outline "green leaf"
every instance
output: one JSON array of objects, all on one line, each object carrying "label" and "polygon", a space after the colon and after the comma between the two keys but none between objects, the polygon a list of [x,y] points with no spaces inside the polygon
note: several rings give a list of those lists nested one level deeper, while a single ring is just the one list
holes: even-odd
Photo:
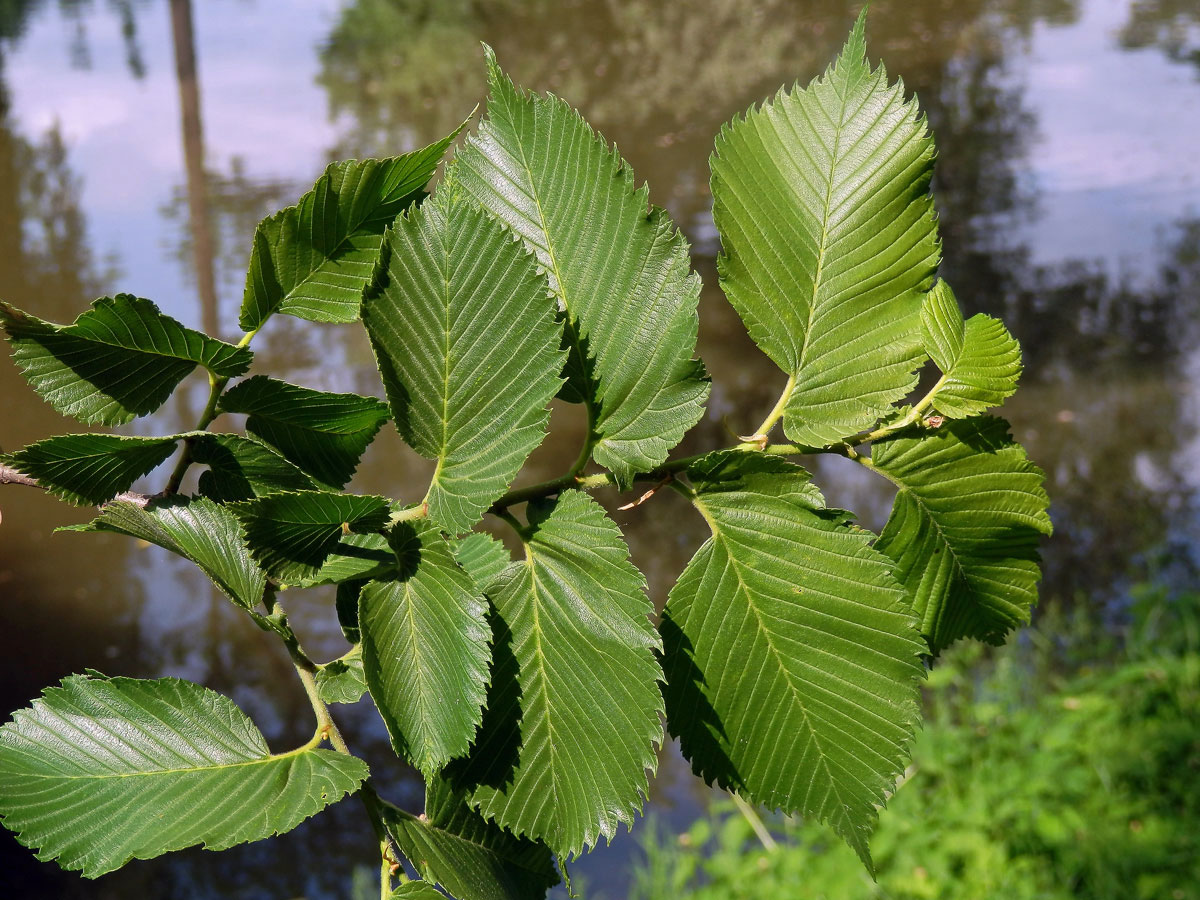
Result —
[{"label": "green leaf", "polygon": [[392,543],[401,568],[394,580],[369,582],[360,593],[359,618],[367,682],[397,751],[428,777],[455,757],[465,755],[479,725],[487,680],[489,659],[486,605],[469,575],[455,561],[453,547],[431,523],[400,523],[392,533]]},{"label": "green leaf", "polygon": [[410,881],[397,887],[390,895],[389,900],[446,900],[446,896],[429,884],[423,881]]},{"label": "green leaf", "polygon": [[544,841],[557,853],[574,855],[603,836],[611,840],[621,822],[631,824],[647,789],[646,771],[656,769],[655,744],[661,742],[661,671],[653,653],[660,643],[648,620],[652,612],[642,575],[633,567],[619,529],[589,497],[572,489],[552,502],[530,503],[530,524],[523,534],[525,561],[512,563],[488,590],[494,606],[492,679],[484,722],[469,759],[446,769],[482,814],[513,832]]},{"label": "green leaf", "polygon": [[362,292],[369,280],[385,227],[401,212],[425,197],[424,189],[461,126],[454,133],[422,149],[396,157],[332,163],[299,202],[262,221],[256,229],[239,323],[245,331],[257,331],[274,312],[281,312],[317,322],[349,323],[358,319]]},{"label": "green leaf", "polygon": [[627,485],[634,472],[654,468],[701,417],[709,386],[702,365],[692,358],[696,341],[699,280],[691,271],[687,243],[662,209],[648,207],[648,190],[636,186],[630,166],[561,99],[520,93],[502,72],[488,48],[490,92],[486,119],[456,155],[451,178],[506,224],[534,251],[566,316],[574,374],[584,382],[567,388],[564,397],[587,400],[597,440],[592,457]]},{"label": "green leaf", "polygon": [[389,416],[386,404],[376,399],[353,394],[328,393],[297,386],[264,376],[255,376],[240,383],[225,393],[220,400],[220,408],[226,412],[247,414],[246,428],[248,432],[279,451],[284,457],[326,485],[340,489],[352,476],[364,451]]},{"label": "green leaf", "polygon": [[427,203],[398,219],[385,238],[376,279],[364,297],[362,317],[372,342],[399,432],[418,453],[438,462],[426,499],[431,519],[455,534],[469,530],[491,503],[502,495],[533,449],[542,441],[549,416],[547,405],[558,389],[563,361],[559,348],[561,330],[534,258],[485,212],[444,190]]},{"label": "green leaf", "polygon": [[695,554],[671,592],[662,619],[668,726],[698,775],[764,806],[829,822],[870,868],[868,840],[881,804],[905,766],[907,747],[918,719],[917,688],[924,646],[888,559],[870,547],[871,534],[848,525],[849,514],[816,506],[805,470],[765,454],[727,451],[708,455],[686,471],[695,491],[692,501],[708,523],[713,535]]},{"label": "green leaf", "polygon": [[714,217],[723,244],[718,263],[722,287],[756,343],[793,380],[783,424],[790,439],[809,446],[827,445],[871,426],[915,385],[913,372],[922,359],[919,330],[920,297],[930,285],[941,254],[930,192],[934,146],[914,101],[905,102],[902,83],[889,84],[884,67],[872,71],[866,59],[864,10],[834,65],[806,88],[784,92],[721,129],[711,161]]},{"label": "green leaf", "polygon": [[367,690],[361,647],[357,646],[342,657],[321,666],[315,677],[319,695],[323,702],[349,704],[357,702]]},{"label": "green leaf", "polygon": [[891,515],[875,547],[895,561],[897,578],[904,584],[934,654],[962,636],[999,644],[1009,630],[1027,621],[1036,599],[1040,573],[1039,538],[1052,532],[1042,470],[1028,460],[1023,449],[1010,438],[1006,421],[991,416],[947,422],[935,430],[910,430],[872,444],[871,466],[899,487]]},{"label": "green leaf", "polygon": [[377,533],[343,535],[329,551],[320,567],[312,574],[299,580],[298,585],[304,587],[326,584],[340,584],[344,582],[386,577],[397,570],[397,559],[385,536]]},{"label": "green leaf", "polygon": [[999,405],[1015,391],[1022,370],[1020,346],[1000,321],[979,313],[964,324],[960,308],[947,282],[939,280],[924,299],[921,316],[925,349],[944,375],[933,392],[933,407],[944,416],[952,418],[967,418]]},{"label": "green leaf", "polygon": [[115,501],[106,505],[98,517],[88,524],[71,528],[76,531],[108,531],[127,535],[155,544],[192,561],[234,602],[245,609],[254,609],[262,599],[266,583],[265,575],[249,556],[238,520],[228,509],[207,499],[176,496],[151,500],[145,507],[126,501]]},{"label": "green leaf", "polygon": [[98,505],[129,489],[136,480],[158,466],[174,452],[178,438],[146,438],[101,434],[77,434],[53,437],[29,445],[21,450],[3,457],[8,463],[22,473],[38,480],[39,484],[60,498],[76,505]]},{"label": "green leaf", "polygon": [[151,680],[74,676],[49,689],[0,730],[0,816],[23,844],[38,849],[38,857],[93,878],[116,869],[133,858],[145,859],[198,844],[214,851],[283,833],[359,787],[368,774],[367,766],[356,758],[310,747],[272,756],[260,732],[232,701],[198,685],[170,678]]},{"label": "green leaf", "polygon": [[321,486],[296,466],[258,441],[238,435],[208,432],[191,436],[193,461],[209,467],[199,477],[198,490],[205,497],[223,503],[244,500],[277,492],[318,490]]},{"label": "green leaf", "polygon": [[496,578],[505,570],[511,561],[511,556],[503,544],[486,534],[476,533],[461,539],[456,545],[455,554],[458,562],[472,578],[480,592],[485,592]]},{"label": "green leaf", "polygon": [[120,425],[157,410],[198,363],[217,377],[232,377],[246,372],[253,356],[248,349],[236,347],[187,328],[163,313],[151,301],[126,294],[98,299],[68,327],[51,324],[0,301],[0,321],[14,347],[14,359],[35,391],[57,411],[90,424]]},{"label": "green leaf", "polygon": [[339,545],[339,538],[348,533],[366,533],[379,530],[386,524],[390,514],[388,502],[382,497],[316,492],[275,493],[230,506],[243,524],[251,554],[268,574],[284,583],[293,584],[313,577]]},{"label": "green leaf", "polygon": [[461,792],[455,791],[445,779],[434,777],[427,785],[425,816],[419,819],[393,807],[385,809],[387,827],[403,853],[426,881],[437,883],[459,900],[540,900],[559,880],[550,850],[543,844],[514,836],[470,809]]}]

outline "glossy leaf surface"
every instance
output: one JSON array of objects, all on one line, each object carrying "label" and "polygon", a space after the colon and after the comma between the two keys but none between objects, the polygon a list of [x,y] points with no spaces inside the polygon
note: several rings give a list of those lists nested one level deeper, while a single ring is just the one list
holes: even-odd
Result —
[{"label": "glossy leaf surface", "polygon": [[77,505],[98,505],[129,489],[138,478],[152,470],[168,458],[176,449],[177,437],[145,438],[103,434],[78,434],[53,437],[37,442],[3,458],[19,471],[36,479],[44,487],[62,499]]}]

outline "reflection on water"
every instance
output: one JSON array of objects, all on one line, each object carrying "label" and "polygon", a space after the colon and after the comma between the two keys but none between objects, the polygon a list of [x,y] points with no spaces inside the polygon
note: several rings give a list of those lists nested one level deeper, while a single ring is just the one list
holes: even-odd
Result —
[{"label": "reflection on water", "polygon": [[[700,351],[715,378],[710,411],[682,452],[719,446],[756,423],[775,400],[782,379],[751,344],[717,287],[706,161],[720,123],[782,84],[812,78],[836,50],[859,5],[831,0],[708,0],[684,5],[635,0],[375,0],[196,5],[193,83],[172,39],[172,22],[190,3],[28,1],[0,3],[0,296],[54,321],[70,320],[97,295],[119,289],[145,294],[183,321],[234,334],[248,248],[256,221],[304,191],[328,159],[409,150],[452,129],[485,92],[480,40],[490,43],[517,81],[567,97],[612,141],[687,232],[703,279]],[[1025,383],[1006,411],[1016,434],[1047,472],[1057,533],[1047,545],[1043,604],[1081,604],[1116,617],[1125,584],[1146,577],[1195,580],[1200,533],[1197,509],[1200,281],[1200,161],[1181,149],[1197,138],[1195,121],[1180,116],[1149,135],[1083,119],[1082,105],[1063,106],[1103,69],[1111,97],[1092,97],[1092,107],[1152,108],[1163,93],[1200,109],[1197,9],[1185,0],[874,0],[870,48],[919,95],[938,141],[937,195],[948,277],[968,309],[1002,315],[1025,349]],[[50,535],[56,525],[87,518],[32,491],[12,487],[0,495],[0,634],[5,642],[0,702],[18,708],[50,681],[88,666],[130,675],[179,674],[233,695],[279,750],[310,736],[310,713],[283,654],[181,560],[112,535]],[[371,863],[371,839],[356,805],[348,802],[282,839],[213,855],[194,850],[86,883],[32,860],[6,833],[0,839],[7,882],[27,897],[344,897],[347,871]],[[361,329],[323,327],[279,316],[255,342],[258,370],[323,389],[380,393]],[[703,524],[670,492],[634,511],[616,512],[658,603],[703,537]],[[75,427],[38,402],[9,364],[0,365],[0,446],[10,448]],[[430,470],[387,431],[366,457],[352,487],[416,500]],[[355,706],[340,713],[355,746],[366,751],[389,798],[416,806],[416,785],[386,753],[386,735],[372,710]],[[879,527],[891,497],[863,471],[824,458],[815,464],[831,498]],[[650,799],[660,815],[691,817],[707,795],[669,746]],[[318,658],[333,657],[346,646],[330,614],[330,593],[310,591],[288,600],[303,637]],[[625,836],[572,867],[602,896],[621,897],[635,841]],[[554,410],[554,438],[535,455],[528,478],[551,477],[575,451],[583,424],[575,407]],[[191,427],[205,396],[197,378],[167,408],[130,428],[147,435]],[[1150,181],[1113,177],[1108,140],[1163,149]],[[1065,182],[1058,150],[1083,126],[1100,136]],[[1095,229],[1076,209],[1088,209],[1113,227]],[[1097,236],[1080,254],[1076,231]],[[1139,78],[1120,75],[1136,61]]]}]

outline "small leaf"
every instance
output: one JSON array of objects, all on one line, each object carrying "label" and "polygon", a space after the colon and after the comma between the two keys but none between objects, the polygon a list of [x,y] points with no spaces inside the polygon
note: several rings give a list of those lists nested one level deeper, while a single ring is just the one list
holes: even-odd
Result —
[{"label": "small leaf", "polygon": [[351,704],[357,702],[367,690],[366,680],[361,652],[361,647],[357,646],[344,656],[321,666],[315,677],[320,698],[327,703]]},{"label": "small leaf", "polygon": [[496,578],[504,571],[512,560],[510,554],[503,544],[486,534],[474,533],[457,542],[455,552],[456,559],[472,578],[480,592],[485,592]]},{"label": "small leaf", "polygon": [[268,574],[284,583],[293,584],[314,576],[337,547],[344,532],[365,533],[380,530],[386,523],[390,514],[388,502],[382,497],[316,492],[275,493],[230,506],[243,524],[251,553]]},{"label": "small leaf", "polygon": [[709,386],[702,364],[692,358],[696,342],[699,280],[691,271],[688,244],[662,209],[649,206],[647,188],[637,186],[630,166],[561,99],[521,93],[501,71],[489,47],[487,54],[490,92],[485,120],[457,153],[452,169],[454,182],[501,220],[535,253],[566,316],[573,380],[561,396],[588,403],[597,440],[592,457],[627,485],[635,472],[654,468],[701,417]]},{"label": "small leaf", "polygon": [[248,349],[236,347],[187,328],[161,312],[152,301],[124,294],[99,299],[70,326],[56,326],[0,301],[0,321],[14,346],[14,359],[35,391],[57,411],[90,424],[120,425],[157,410],[198,363],[218,378],[244,374],[253,357]]},{"label": "small leaf", "polygon": [[363,299],[363,320],[372,342],[399,432],[418,453],[438,462],[427,496],[430,518],[451,533],[466,532],[504,491],[545,435],[549,401],[558,390],[563,359],[559,349],[561,327],[534,258],[497,222],[475,206],[442,190],[433,200],[397,219],[385,238],[376,280]]},{"label": "small leaf", "polygon": [[385,820],[389,831],[404,854],[425,881],[437,883],[459,900],[540,900],[559,880],[550,850],[543,844],[514,836],[470,809],[461,792],[456,792],[444,778],[434,777],[427,785],[425,816],[419,819],[393,807],[385,809]]},{"label": "small leaf", "polygon": [[939,414],[952,418],[968,418],[999,405],[1014,392],[1022,369],[1020,347],[1001,322],[984,314],[977,314],[964,324],[960,309],[952,291],[945,281],[938,281],[926,296],[922,309],[922,326],[926,350],[944,375],[934,392],[933,405]]},{"label": "small leaf", "polygon": [[194,562],[230,599],[245,609],[254,609],[262,599],[266,583],[265,573],[250,559],[237,518],[226,508],[206,499],[175,496],[151,500],[145,507],[123,501],[115,501],[106,505],[96,519],[86,525],[72,527],[77,531],[106,531],[124,534],[155,544]]},{"label": "small leaf", "polygon": [[603,836],[611,840],[620,823],[632,824],[647,789],[646,772],[656,768],[655,744],[661,742],[661,671],[654,655],[660,644],[648,618],[652,612],[642,575],[631,564],[619,529],[596,503],[580,491],[569,490],[554,501],[529,504],[530,525],[523,535],[526,560],[512,563],[488,590],[494,606],[492,681],[482,728],[468,760],[453,763],[446,772],[484,816],[515,833],[545,841],[556,853],[576,855]]},{"label": "small leaf", "polygon": [[807,472],[776,457],[751,452],[727,451],[707,455],[686,470],[695,491],[692,501],[711,527],[712,537],[695,554],[671,592],[662,619],[668,725],[698,775],[764,806],[829,822],[870,868],[868,838],[882,803],[906,764],[907,746],[919,717],[917,683],[923,672],[920,659],[923,646],[889,560],[871,548],[869,532],[848,526],[849,514],[816,506]]},{"label": "small leaf", "polygon": [[246,428],[248,432],[279,451],[287,459],[326,485],[340,489],[352,476],[364,451],[389,416],[386,404],[376,399],[353,394],[340,394],[317,391],[262,376],[255,376],[238,384],[221,396],[220,407],[224,412],[247,414]]},{"label": "small leaf", "polygon": [[392,542],[401,569],[392,580],[369,582],[361,591],[358,621],[362,636],[363,656],[367,682],[398,753],[429,777],[453,758],[466,753],[480,721],[490,656],[488,648],[489,631],[485,618],[486,605],[468,574],[455,562],[452,545],[429,522],[416,525],[401,523],[392,531]]},{"label": "small leaf", "polygon": [[397,887],[389,896],[389,900],[446,900],[446,896],[429,884],[423,881],[410,881]]},{"label": "small leaf", "polygon": [[346,323],[357,321],[363,288],[369,281],[385,227],[401,212],[425,197],[424,189],[461,126],[454,133],[426,147],[397,157],[332,163],[299,202],[262,221],[255,232],[239,324],[245,331],[257,331],[274,312],[281,312],[313,321]]},{"label": "small leaf", "polygon": [[791,440],[810,446],[825,446],[871,426],[915,385],[914,371],[922,360],[919,317],[922,293],[931,285],[940,254],[933,203],[928,190],[934,158],[934,146],[914,101],[905,101],[902,83],[889,84],[884,67],[872,71],[866,59],[864,10],[834,65],[806,88],[784,92],[721,129],[711,162],[714,217],[723,244],[718,263],[722,287],[756,343],[794,382],[785,411],[784,428]]},{"label": "small leaf", "polygon": [[38,480],[39,484],[59,497],[75,505],[99,505],[128,490],[137,479],[157,467],[174,452],[178,437],[145,438],[103,434],[76,434],[58,436],[39,441],[5,457],[6,461],[17,470]]},{"label": "small leaf", "polygon": [[910,430],[872,444],[871,465],[899,488],[889,519],[875,547],[895,561],[896,575],[907,589],[922,630],[935,654],[962,636],[999,644],[1009,630],[1028,621],[1040,578],[1038,542],[1052,531],[1043,474],[1008,435],[1008,424],[1000,418],[979,417],[947,422],[935,430]]},{"label": "small leaf", "polygon": [[318,490],[321,486],[297,467],[269,448],[255,440],[237,435],[208,432],[191,436],[193,461],[209,467],[199,477],[198,490],[205,497],[223,503],[244,500],[277,492]]},{"label": "small leaf", "polygon": [[38,857],[92,878],[114,870],[133,858],[147,859],[198,844],[215,851],[285,832],[358,788],[369,772],[360,759],[309,747],[272,756],[260,732],[231,700],[198,685],[172,678],[149,680],[71,676],[36,699],[31,708],[18,710],[0,732],[0,816],[23,844],[38,850]]}]

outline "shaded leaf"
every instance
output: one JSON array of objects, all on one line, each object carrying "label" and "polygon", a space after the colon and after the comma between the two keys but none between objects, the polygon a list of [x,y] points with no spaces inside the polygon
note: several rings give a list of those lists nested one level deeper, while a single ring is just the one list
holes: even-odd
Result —
[{"label": "shaded leaf", "polygon": [[884,67],[872,71],[866,59],[864,10],[834,65],[806,88],[782,92],[721,130],[711,162],[714,217],[723,245],[718,265],[723,289],[757,344],[794,382],[785,410],[784,429],[792,441],[821,447],[869,427],[916,384],[913,371],[921,361],[919,314],[922,294],[930,286],[940,255],[932,198],[928,191],[934,156],[933,143],[913,101],[905,102],[902,83],[889,84]]},{"label": "shaded leaf", "polygon": [[547,404],[558,389],[563,361],[559,348],[561,330],[534,258],[484,211],[444,190],[432,200],[398,219],[385,238],[375,283],[363,298],[363,320],[372,342],[399,432],[418,453],[438,462],[426,499],[430,518],[452,533],[468,531],[491,503],[502,495],[533,449],[542,441],[549,416]]},{"label": "shaded leaf", "polygon": [[221,397],[220,408],[226,412],[247,414],[246,430],[281,453],[286,459],[330,487],[340,488],[351,478],[363,453],[389,415],[386,404],[374,398],[357,395],[322,392],[294,385],[264,376],[255,376],[236,385]]},{"label": "shaded leaf", "polygon": [[572,489],[554,501],[529,504],[530,527],[523,533],[526,560],[511,564],[488,590],[494,606],[492,679],[484,722],[468,761],[454,763],[446,771],[482,814],[515,833],[544,841],[558,854],[577,854],[603,836],[611,839],[621,822],[629,824],[642,805],[647,786],[646,771],[656,768],[655,744],[661,741],[661,671],[653,653],[660,645],[648,618],[652,611],[641,574],[633,567],[619,529],[589,497]]},{"label": "shaded leaf", "polygon": [[340,538],[348,533],[366,533],[376,531],[385,526],[390,514],[389,502],[380,497],[319,492],[297,492],[272,494],[229,506],[242,522],[251,554],[269,575],[287,584],[293,584],[314,576],[339,545]]},{"label": "shaded leaf", "polygon": [[1020,346],[1000,321],[980,313],[964,323],[956,298],[946,282],[939,280],[924,300],[921,317],[925,348],[944,376],[933,391],[933,407],[942,415],[953,418],[967,418],[999,405],[1015,391],[1022,368]]},{"label": "shaded leaf", "polygon": [[275,311],[319,322],[354,322],[358,317],[362,292],[370,277],[385,227],[401,212],[425,197],[424,189],[461,126],[452,134],[424,148],[394,158],[333,162],[299,203],[261,221],[255,233],[239,324],[246,331],[258,330]]},{"label": "shaded leaf", "polygon": [[13,357],[34,390],[56,410],[87,423],[111,425],[126,423],[158,409],[198,363],[220,378],[244,374],[253,357],[248,349],[236,347],[187,328],[158,309],[151,301],[126,294],[98,299],[68,327],[51,324],[0,301],[0,320],[14,348]]},{"label": "shaded leaf", "polygon": [[762,805],[827,821],[870,867],[868,840],[881,804],[905,766],[908,745],[918,719],[917,690],[923,646],[889,560],[870,547],[871,534],[848,526],[849,514],[816,506],[805,470],[765,454],[727,451],[707,455],[686,471],[694,489],[693,502],[709,524],[713,536],[697,551],[671,592],[662,620],[668,725],[697,774]]},{"label": "shaded leaf", "polygon": [[566,103],[552,96],[541,97],[517,91],[487,49],[490,91],[486,118],[455,156],[452,179],[522,238],[548,274],[550,286],[566,314],[574,380],[562,396],[588,402],[597,439],[592,456],[627,486],[634,472],[656,467],[702,414],[709,387],[702,365],[692,358],[696,341],[699,280],[691,271],[687,243],[663,210],[649,207],[647,190],[636,186],[631,168]]},{"label": "shaded leaf", "polygon": [[208,467],[198,478],[198,490],[205,497],[223,503],[250,499],[258,496],[285,491],[319,490],[321,486],[297,467],[274,451],[258,441],[238,435],[206,432],[192,436],[192,460]]},{"label": "shaded leaf", "polygon": [[29,445],[21,450],[4,457],[7,463],[22,473],[37,479],[39,484],[62,499],[76,505],[98,505],[129,489],[138,478],[154,469],[174,452],[178,437],[145,438],[103,434],[77,434],[52,437]]},{"label": "shaded leaf", "polygon": [[445,895],[429,884],[423,881],[410,881],[397,887],[390,895],[390,900],[446,900]]},{"label": "shaded leaf", "polygon": [[326,584],[334,584],[371,578],[384,578],[397,570],[397,559],[385,536],[377,533],[342,535],[331,548],[318,569],[312,574],[300,579],[298,585],[304,587]]},{"label": "shaded leaf", "polygon": [[470,576],[456,563],[452,546],[430,523],[401,523],[392,531],[392,543],[401,568],[393,580],[368,582],[361,591],[358,617],[367,682],[398,753],[429,777],[454,757],[465,755],[480,721],[490,656],[488,648],[489,631],[485,619],[486,605]]},{"label": "shaded leaf", "polygon": [[875,547],[895,561],[895,573],[907,589],[922,630],[934,654],[964,635],[999,644],[1007,632],[1026,621],[1036,600],[1040,572],[1039,539],[1052,532],[1043,473],[1008,435],[1008,424],[1000,418],[981,417],[947,422],[936,430],[910,430],[872,444],[871,466],[899,487],[890,517]]},{"label": "shaded leaf", "polygon": [[71,528],[76,531],[106,531],[125,534],[154,544],[192,561],[232,600],[244,609],[252,609],[262,600],[266,582],[265,575],[249,556],[238,519],[226,508],[206,499],[175,496],[153,500],[143,507],[126,501],[115,501],[106,505],[98,517],[88,524]]},{"label": "shaded leaf", "polygon": [[214,851],[283,833],[359,787],[369,772],[362,760],[310,746],[272,756],[260,732],[231,700],[198,685],[170,678],[151,680],[71,676],[17,713],[0,731],[0,816],[23,844],[38,850],[38,857],[94,879],[135,858],[144,859],[198,844]]},{"label": "shaded leaf", "polygon": [[386,809],[386,826],[405,855],[424,880],[439,884],[459,900],[540,900],[559,880],[550,850],[543,844],[514,836],[470,809],[461,792],[456,792],[445,779],[436,776],[427,784],[425,816],[419,819],[393,807]]}]

